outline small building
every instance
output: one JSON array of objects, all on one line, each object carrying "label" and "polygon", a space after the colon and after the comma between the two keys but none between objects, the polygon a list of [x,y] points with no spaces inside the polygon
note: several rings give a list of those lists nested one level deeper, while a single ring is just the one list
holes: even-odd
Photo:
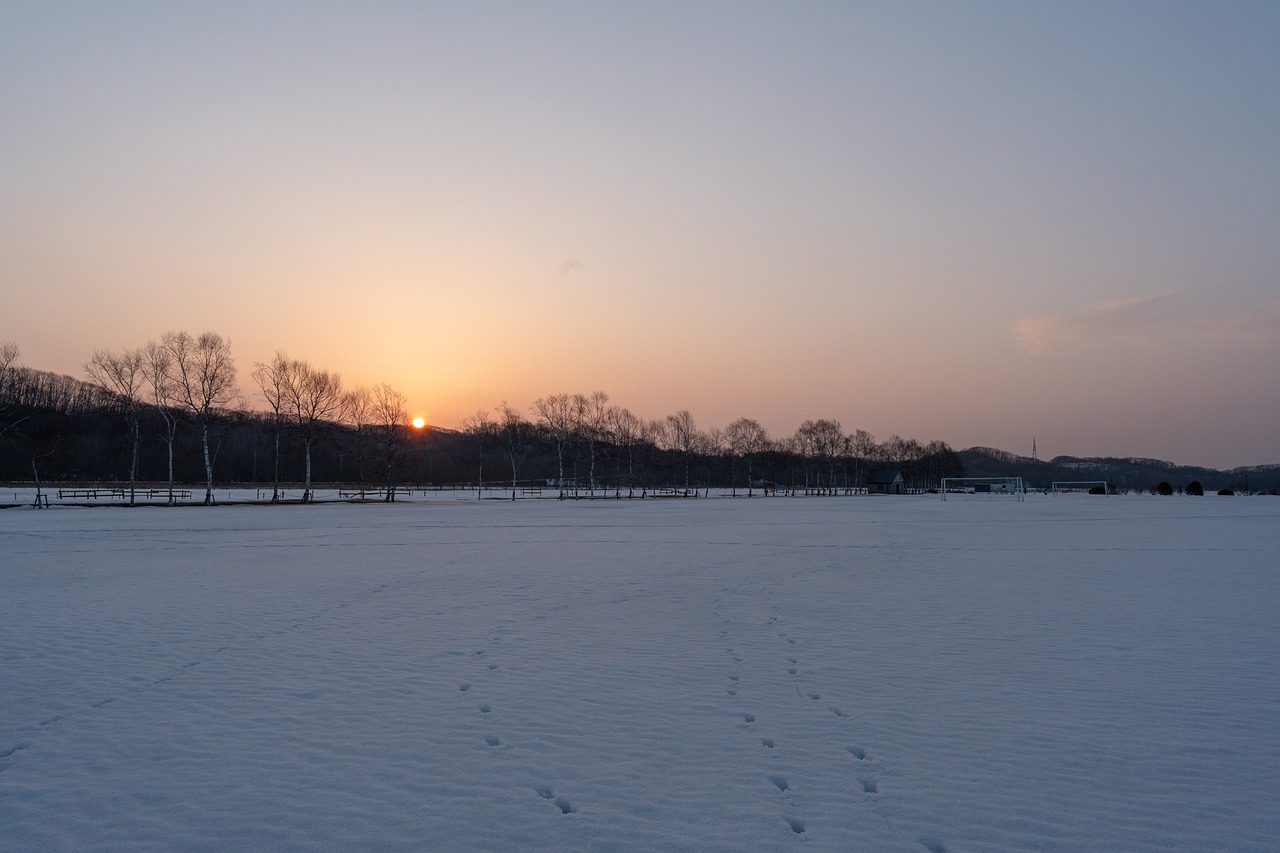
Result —
[{"label": "small building", "polygon": [[879,468],[873,470],[868,474],[866,484],[867,494],[903,494],[905,490],[905,481],[900,471],[895,468]]}]

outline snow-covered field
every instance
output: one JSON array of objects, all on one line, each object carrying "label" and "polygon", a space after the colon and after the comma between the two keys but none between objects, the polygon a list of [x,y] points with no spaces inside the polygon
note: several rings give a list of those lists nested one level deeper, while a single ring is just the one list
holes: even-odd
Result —
[{"label": "snow-covered field", "polygon": [[395,505],[0,511],[0,848],[7,850],[675,850],[1058,851],[1277,850],[1280,828],[1280,501],[1270,498],[1048,497],[938,500],[934,497],[588,502],[414,502]]}]

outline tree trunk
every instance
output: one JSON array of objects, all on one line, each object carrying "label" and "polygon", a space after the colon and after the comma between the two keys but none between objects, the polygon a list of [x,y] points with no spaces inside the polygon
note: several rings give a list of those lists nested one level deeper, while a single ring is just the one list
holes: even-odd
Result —
[{"label": "tree trunk", "polygon": [[213,505],[213,471],[208,439],[208,423],[206,421],[202,423],[202,446],[206,477],[206,494],[204,500],[205,505]]},{"label": "tree trunk", "polygon": [[311,502],[312,464],[311,451],[312,442],[310,436],[304,436],[305,460],[304,491],[302,498],[303,503],[307,503]]},{"label": "tree trunk", "polygon": [[138,418],[135,416],[131,423],[132,443],[132,451],[130,473],[130,506],[136,506],[136,486],[139,454],[140,438],[140,427]]}]

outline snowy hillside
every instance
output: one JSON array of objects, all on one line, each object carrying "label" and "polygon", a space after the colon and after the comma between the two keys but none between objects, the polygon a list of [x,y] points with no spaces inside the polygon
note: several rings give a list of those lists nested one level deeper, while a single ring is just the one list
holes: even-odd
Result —
[{"label": "snowy hillside", "polygon": [[1076,497],[976,498],[707,499],[661,502],[426,502],[368,506],[3,510],[0,526],[0,845],[6,850],[602,850],[1131,851],[1276,849],[1280,779],[1280,501],[1267,498]]}]

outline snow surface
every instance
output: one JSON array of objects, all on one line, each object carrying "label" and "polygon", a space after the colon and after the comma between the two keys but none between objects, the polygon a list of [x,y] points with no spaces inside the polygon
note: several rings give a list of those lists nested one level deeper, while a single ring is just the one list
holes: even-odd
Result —
[{"label": "snow surface", "polygon": [[7,850],[676,850],[1059,851],[1276,850],[1280,830],[1280,502],[1274,498],[1076,497],[775,498],[638,501],[411,502],[393,505],[0,511],[0,848]]}]

